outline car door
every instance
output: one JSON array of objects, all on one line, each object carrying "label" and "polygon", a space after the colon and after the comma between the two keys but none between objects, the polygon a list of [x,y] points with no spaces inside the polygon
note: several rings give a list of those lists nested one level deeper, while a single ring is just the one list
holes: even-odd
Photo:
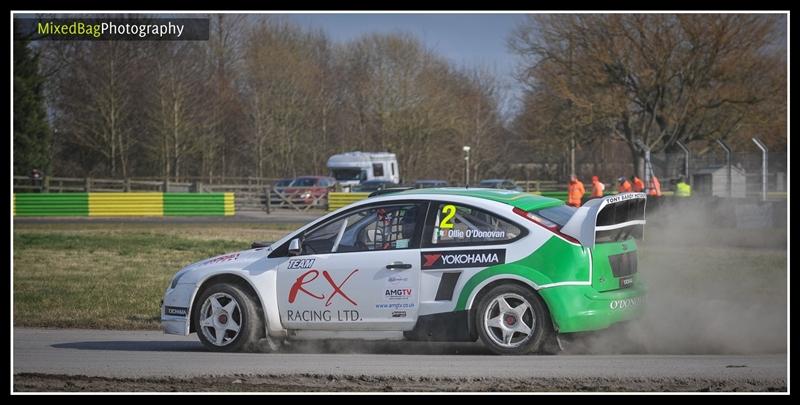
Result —
[{"label": "car door", "polygon": [[420,255],[419,245],[428,202],[408,201],[378,204],[362,207],[343,213],[302,234],[300,254],[290,257],[277,268],[278,301],[282,324],[289,329],[410,330],[413,326],[417,315],[419,291]]},{"label": "car door", "polygon": [[467,280],[485,268],[506,262],[508,245],[527,235],[525,228],[494,213],[465,204],[442,201],[431,201],[428,218],[423,235],[420,262],[421,269],[420,282],[420,316],[442,312],[452,311]]}]

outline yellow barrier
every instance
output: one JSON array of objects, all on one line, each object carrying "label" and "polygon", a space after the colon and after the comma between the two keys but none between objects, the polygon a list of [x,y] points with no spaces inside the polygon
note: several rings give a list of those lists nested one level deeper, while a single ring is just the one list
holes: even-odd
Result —
[{"label": "yellow barrier", "polygon": [[89,216],[162,216],[164,211],[164,206],[163,193],[155,192],[132,192],[128,193],[89,193]]},{"label": "yellow barrier", "polygon": [[369,196],[370,192],[353,192],[349,193],[341,192],[328,192],[328,210],[333,211],[355,202],[365,199]]},{"label": "yellow barrier", "polygon": [[226,216],[230,216],[235,214],[234,193],[229,192],[224,194],[224,215]]}]

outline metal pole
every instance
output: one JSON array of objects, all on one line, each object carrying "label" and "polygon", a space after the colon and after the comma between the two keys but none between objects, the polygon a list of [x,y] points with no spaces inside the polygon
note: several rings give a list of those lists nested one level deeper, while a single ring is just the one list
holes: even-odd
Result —
[{"label": "metal pole", "polygon": [[466,183],[468,188],[469,186],[469,152],[467,152],[467,181]]},{"label": "metal pole", "polygon": [[470,163],[469,165],[470,156],[469,158],[470,150],[470,146],[464,146],[463,149],[465,152],[465,187],[469,187],[469,169]]},{"label": "metal pole", "polygon": [[644,181],[645,187],[643,191],[648,194],[650,182],[650,173],[652,169],[650,158],[650,151],[648,148],[645,153],[645,166]]},{"label": "metal pole", "polygon": [[689,182],[689,167],[690,151],[682,142],[678,141],[675,143],[681,148],[684,153],[684,176],[686,181]]},{"label": "metal pole", "polygon": [[731,154],[731,148],[720,139],[716,139],[717,143],[725,150],[726,154],[727,175],[728,195],[730,197],[732,197],[732,177]]},{"label": "metal pole", "polygon": [[571,175],[576,175],[575,156],[575,139],[574,134],[571,139],[570,152],[570,167]]},{"label": "metal pole", "polygon": [[645,151],[645,158],[644,177],[644,181],[645,187],[643,191],[647,194],[649,187],[649,171],[653,169],[651,168],[650,155],[650,148],[645,144],[638,140],[636,142],[641,149]]},{"label": "metal pole", "polygon": [[762,150],[762,201],[766,201],[767,197],[767,188],[768,166],[768,150],[766,146],[760,140],[753,136],[752,141]]}]

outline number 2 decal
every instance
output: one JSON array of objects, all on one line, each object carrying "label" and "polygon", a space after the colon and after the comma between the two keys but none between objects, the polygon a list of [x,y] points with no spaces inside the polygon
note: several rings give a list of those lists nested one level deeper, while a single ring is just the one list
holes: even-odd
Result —
[{"label": "number 2 decal", "polygon": [[456,208],[453,204],[449,204],[442,207],[442,213],[446,215],[444,217],[440,223],[439,228],[444,229],[448,229],[453,228],[454,225],[451,220],[455,216],[456,212]]}]

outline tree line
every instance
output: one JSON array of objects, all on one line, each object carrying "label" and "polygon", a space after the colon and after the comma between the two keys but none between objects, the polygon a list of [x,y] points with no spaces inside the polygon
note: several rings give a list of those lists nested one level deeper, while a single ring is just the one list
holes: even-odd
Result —
[{"label": "tree line", "polygon": [[778,19],[770,16],[614,15],[540,15],[509,28],[509,49],[520,56],[519,85],[525,88],[519,108],[510,114],[501,108],[509,92],[488,69],[459,67],[424,46],[410,34],[368,34],[344,43],[335,43],[323,31],[303,28],[277,16],[211,15],[209,41],[14,41],[14,172],[23,176],[34,168],[62,176],[151,177],[179,180],[189,177],[216,178],[250,176],[279,178],[308,174],[325,174],[328,156],[349,150],[396,152],[403,179],[440,178],[460,183],[464,172],[463,145],[470,145],[471,180],[508,175],[511,160],[549,161],[561,157],[572,141],[580,148],[593,148],[600,141],[629,147],[633,166],[638,168],[645,147],[657,152],[673,147],[676,141],[696,143],[713,138],[744,139],[755,131],[765,132],[769,144],[786,147],[786,49],[773,45],[781,27]]},{"label": "tree line", "polygon": [[693,146],[700,155],[716,148],[715,139],[726,140],[736,148],[752,148],[751,137],[758,136],[772,146],[773,151],[786,149],[787,129],[786,35],[781,16],[749,14],[607,14],[560,15],[530,15],[526,21],[515,28],[509,40],[510,49],[523,59],[517,79],[525,86],[522,111],[514,120],[513,127],[517,133],[531,135],[532,140],[542,146],[564,150],[574,143],[599,150],[603,144],[629,151],[634,173],[642,176],[645,153],[678,152],[678,142]]}]

